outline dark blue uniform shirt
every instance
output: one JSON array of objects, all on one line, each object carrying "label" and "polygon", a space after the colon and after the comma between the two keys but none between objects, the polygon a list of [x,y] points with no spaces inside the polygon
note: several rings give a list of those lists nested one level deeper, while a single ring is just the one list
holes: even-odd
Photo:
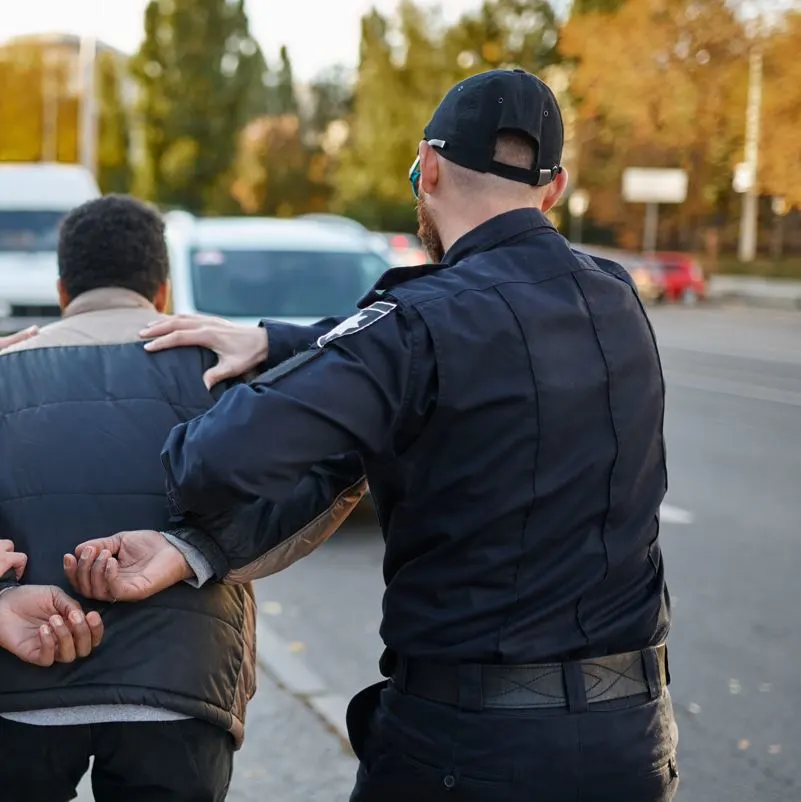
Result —
[{"label": "dark blue uniform shirt", "polygon": [[204,550],[220,576],[236,561],[249,560],[275,545],[235,524],[236,515],[260,498],[282,501],[312,465],[331,455],[359,452],[386,540],[384,618],[381,633],[387,645],[400,654],[441,660],[522,663],[627,651],[662,642],[668,632],[669,606],[658,539],[659,508],[667,486],[662,425],[665,392],[653,333],[629,276],[619,266],[574,252],[538,210],[519,210],[496,217],[467,234],[448,251],[442,265],[390,270],[349,321],[324,321],[310,328],[267,323],[271,364],[282,363],[250,384],[229,390],[209,413],[173,431],[163,456],[176,514],[206,531]]}]

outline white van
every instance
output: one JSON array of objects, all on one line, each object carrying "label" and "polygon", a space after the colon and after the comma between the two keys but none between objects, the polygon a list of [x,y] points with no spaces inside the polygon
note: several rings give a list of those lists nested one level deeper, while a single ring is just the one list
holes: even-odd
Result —
[{"label": "white van", "polygon": [[170,251],[173,312],[210,314],[241,322],[256,323],[261,317],[307,325],[328,316],[346,316],[353,313],[357,302],[390,266],[383,255],[373,250],[363,236],[315,221],[265,218],[195,218],[184,212],[173,212],[166,215],[167,235]]},{"label": "white van", "polygon": [[64,215],[76,206],[100,196],[100,191],[92,174],[80,165],[47,163],[0,163],[0,326],[3,331],[11,331],[36,323],[46,322],[59,316],[58,299],[56,288],[58,227]]}]

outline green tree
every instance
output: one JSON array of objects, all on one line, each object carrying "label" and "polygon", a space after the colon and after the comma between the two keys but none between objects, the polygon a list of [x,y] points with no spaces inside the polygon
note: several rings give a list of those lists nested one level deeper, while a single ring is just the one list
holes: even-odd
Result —
[{"label": "green tree", "polygon": [[618,11],[626,0],[573,0],[570,11],[572,15],[578,15],[596,12],[611,13]]},{"label": "green tree", "polygon": [[386,17],[373,10],[362,19],[360,56],[348,145],[343,154],[337,177],[337,201],[339,208],[374,226],[410,228],[414,225],[414,206],[408,182],[408,171],[429,118],[448,88],[467,76],[494,67],[518,66],[538,72],[556,60],[557,27],[553,11],[545,0],[487,0],[478,11],[464,15],[455,25],[447,27],[437,13],[404,0],[393,17]]},{"label": "green tree", "polygon": [[481,71],[498,68],[519,67],[538,74],[558,60],[557,50],[558,30],[556,17],[552,5],[546,0],[486,0],[478,11],[465,14],[457,24],[449,30],[445,40],[445,45],[454,64],[458,69],[459,78]]},{"label": "green tree", "polygon": [[348,70],[341,66],[334,66],[325,70],[316,76],[311,85],[312,107],[309,121],[309,127],[314,134],[321,136],[326,132],[331,123],[347,118],[353,109],[353,88]]},{"label": "green tree", "polygon": [[121,95],[121,66],[115,56],[107,52],[99,53],[97,66],[99,105],[97,169],[98,173],[98,182],[104,193],[123,193],[131,190],[131,171],[129,159],[130,138],[129,133],[129,120]]},{"label": "green tree", "polygon": [[297,113],[298,108],[296,99],[293,73],[290,56],[286,47],[282,46],[280,50],[279,65],[277,72],[275,90],[275,105],[273,113],[280,115],[292,115]]},{"label": "green tree", "polygon": [[168,207],[179,207],[194,212],[223,212],[231,205],[230,186],[238,132],[252,108],[252,89],[260,66],[259,49],[250,34],[243,0],[151,0],[145,15],[145,39],[132,64],[132,72],[141,89],[139,117],[142,124],[145,157],[138,187],[151,200]]},{"label": "green tree", "polygon": [[[389,23],[377,10],[373,10],[361,19],[360,63],[354,97],[354,110],[350,124],[350,140],[342,156],[337,178],[337,202],[340,210],[355,214],[366,222],[377,222],[376,210],[389,200],[397,202],[397,180],[393,172],[397,169],[409,139],[402,134],[405,114],[396,93],[398,83],[397,69],[392,59],[392,49],[388,41]],[[411,158],[407,151],[405,159]]]},{"label": "green tree", "polygon": [[245,98],[243,102],[242,120],[246,123],[270,112],[272,74],[261,49],[254,41],[256,51],[247,65],[247,89]]}]

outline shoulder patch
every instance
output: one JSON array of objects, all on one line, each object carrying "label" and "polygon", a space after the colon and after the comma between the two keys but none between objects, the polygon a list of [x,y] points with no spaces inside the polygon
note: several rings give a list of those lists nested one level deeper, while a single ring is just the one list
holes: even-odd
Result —
[{"label": "shoulder patch", "polygon": [[333,340],[361,331],[389,314],[397,308],[397,304],[382,301],[374,303],[350,317],[319,338],[316,343],[320,349]]}]

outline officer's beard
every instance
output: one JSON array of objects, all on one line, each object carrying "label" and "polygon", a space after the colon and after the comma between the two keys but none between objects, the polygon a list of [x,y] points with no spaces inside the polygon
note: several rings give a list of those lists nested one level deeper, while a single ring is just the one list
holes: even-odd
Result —
[{"label": "officer's beard", "polygon": [[440,264],[444,257],[445,253],[442,241],[438,232],[437,227],[425,201],[425,195],[421,193],[417,201],[418,235],[432,263]]}]

